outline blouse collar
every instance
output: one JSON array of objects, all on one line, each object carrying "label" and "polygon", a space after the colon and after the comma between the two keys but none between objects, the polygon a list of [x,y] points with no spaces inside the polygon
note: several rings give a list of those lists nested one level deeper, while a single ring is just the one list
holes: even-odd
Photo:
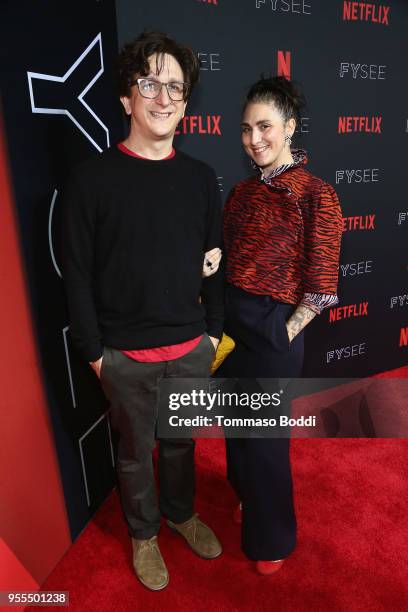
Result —
[{"label": "blouse collar", "polygon": [[251,161],[252,167],[257,170],[261,173],[260,180],[266,184],[271,185],[274,178],[280,175],[285,172],[289,169],[301,166],[306,164],[308,160],[306,150],[300,148],[291,150],[291,153],[294,161],[288,164],[284,164],[279,166],[273,170],[266,176],[264,174],[262,169],[252,160]]}]

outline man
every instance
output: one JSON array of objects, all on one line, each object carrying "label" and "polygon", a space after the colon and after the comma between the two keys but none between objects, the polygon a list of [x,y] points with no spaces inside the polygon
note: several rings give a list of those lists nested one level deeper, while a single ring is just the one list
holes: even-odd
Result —
[{"label": "man", "polygon": [[199,75],[199,62],[192,50],[157,32],[144,33],[122,50],[119,59],[120,100],[130,120],[130,132],[125,141],[86,162],[74,171],[64,195],[64,274],[72,339],[97,374],[111,406],[111,423],[119,433],[117,469],[122,508],[132,541],[134,569],[141,582],[152,590],[164,589],[170,577],[156,541],[162,513],[170,527],[183,536],[194,552],[206,559],[218,557],[223,549],[214,533],[194,513],[194,441],[190,439],[160,440],[158,463],[160,494],[157,500],[152,461],[155,438],[158,381],[164,377],[207,377],[223,327],[223,279],[220,271],[202,280],[203,255],[207,250],[206,267],[217,263],[217,247],[221,245],[220,197],[214,171],[207,165],[173,148],[174,134]]}]

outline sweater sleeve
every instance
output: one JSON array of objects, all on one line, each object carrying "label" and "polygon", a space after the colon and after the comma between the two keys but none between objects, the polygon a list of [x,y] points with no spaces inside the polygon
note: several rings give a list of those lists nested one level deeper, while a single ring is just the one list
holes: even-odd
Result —
[{"label": "sweater sleeve", "polygon": [[85,192],[78,179],[73,175],[64,189],[62,201],[62,265],[63,277],[67,301],[71,339],[86,361],[95,361],[101,357],[103,352],[102,336],[99,329],[93,291],[94,251],[94,242],[96,215],[96,204],[90,194]]},{"label": "sweater sleeve", "polygon": [[323,183],[318,194],[306,216],[305,223],[305,259],[303,269],[303,280],[305,293],[336,294],[337,289],[340,248],[342,232],[342,214],[337,194],[331,185]]},{"label": "sweater sleeve", "polygon": [[222,218],[223,244],[226,250],[225,254],[225,258],[229,248],[232,241],[234,229],[234,224],[231,219],[231,215],[230,213],[235,193],[235,187],[233,187],[228,195],[223,209]]},{"label": "sweater sleeve", "polygon": [[[218,271],[211,276],[203,279],[201,292],[202,302],[206,310],[207,333],[211,336],[221,338],[223,330],[224,316],[224,272],[225,266],[224,261],[225,255],[223,255]],[[221,199],[218,184],[214,171],[211,171],[207,182],[208,204],[207,229],[205,247],[205,252],[216,247],[222,248],[221,207]]]}]

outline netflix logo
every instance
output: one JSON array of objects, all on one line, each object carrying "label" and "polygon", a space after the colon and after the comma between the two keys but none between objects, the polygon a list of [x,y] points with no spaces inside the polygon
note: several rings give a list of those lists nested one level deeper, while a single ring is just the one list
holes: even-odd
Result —
[{"label": "netflix logo", "polygon": [[343,20],[362,21],[370,21],[370,22],[388,26],[389,24],[389,16],[390,6],[380,5],[362,2],[350,1],[343,1]]},{"label": "netflix logo", "polygon": [[287,80],[291,80],[291,51],[286,51],[278,50],[277,55],[277,76],[284,76]]},{"label": "netflix logo", "polygon": [[196,1],[204,4],[213,5],[218,5],[218,0],[196,0]]},{"label": "netflix logo", "polygon": [[353,318],[363,316],[368,316],[368,302],[362,302],[358,304],[353,304],[335,308],[330,309],[329,314],[329,322],[332,323],[339,321],[339,320]]},{"label": "netflix logo", "polygon": [[401,328],[400,333],[399,347],[404,347],[408,346],[408,327],[404,327],[406,328]]},{"label": "netflix logo", "polygon": [[349,231],[364,230],[375,230],[375,214],[368,214],[370,215],[360,216],[343,217],[343,232]]},{"label": "netflix logo", "polygon": [[347,133],[370,133],[381,134],[381,127],[382,117],[352,116],[339,117],[338,128],[338,134]]},{"label": "netflix logo", "polygon": [[185,134],[214,135],[221,136],[221,129],[220,125],[221,119],[221,115],[190,115],[188,116],[184,116],[180,122],[177,130],[175,133],[176,135]]}]

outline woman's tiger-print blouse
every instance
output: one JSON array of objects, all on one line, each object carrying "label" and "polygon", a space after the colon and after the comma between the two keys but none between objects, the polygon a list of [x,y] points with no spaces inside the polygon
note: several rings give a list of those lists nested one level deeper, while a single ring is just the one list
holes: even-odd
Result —
[{"label": "woman's tiger-print blouse", "polygon": [[303,149],[292,150],[294,163],[279,167],[267,177],[259,176],[246,179],[237,184],[230,193],[224,209],[224,241],[226,252],[226,276],[228,282],[250,293],[270,296],[277,301],[294,304],[305,304],[317,312],[336,303],[340,246],[342,231],[342,213],[336,193],[331,185],[314,176],[303,167],[307,162],[307,154]]}]

